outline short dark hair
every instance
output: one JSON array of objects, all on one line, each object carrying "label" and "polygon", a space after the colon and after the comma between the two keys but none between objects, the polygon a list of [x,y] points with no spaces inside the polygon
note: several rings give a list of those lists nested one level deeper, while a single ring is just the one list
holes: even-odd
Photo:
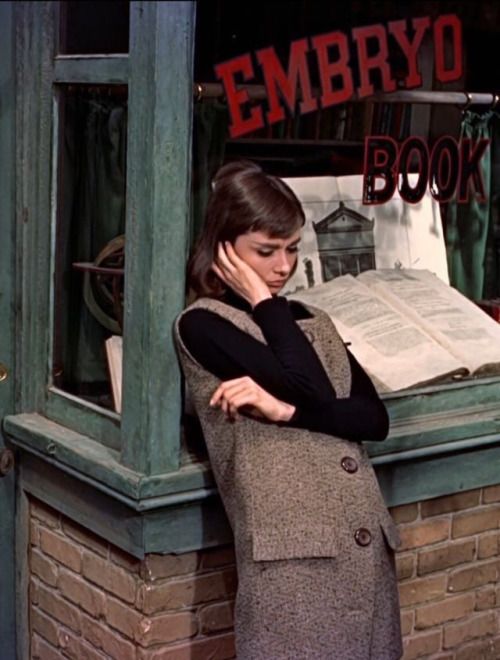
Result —
[{"label": "short dark hair", "polygon": [[252,162],[239,160],[226,164],[219,169],[214,178],[205,216],[205,221],[188,266],[188,284],[197,296],[220,297],[224,292],[226,287],[211,269],[216,254],[218,243],[225,241],[234,242],[238,236],[253,231],[262,231],[274,238],[287,238],[305,224],[305,218],[302,206],[291,189],[279,178],[265,173],[260,166]]}]

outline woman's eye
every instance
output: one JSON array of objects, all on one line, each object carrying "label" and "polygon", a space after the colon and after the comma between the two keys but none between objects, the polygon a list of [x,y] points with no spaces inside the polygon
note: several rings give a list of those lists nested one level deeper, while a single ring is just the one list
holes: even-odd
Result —
[{"label": "woman's eye", "polygon": [[297,253],[299,250],[299,246],[292,246],[288,248],[287,247],[288,252],[293,253]]},{"label": "woman's eye", "polygon": [[268,257],[272,256],[273,252],[274,251],[264,250],[257,250],[258,254],[263,257]]}]

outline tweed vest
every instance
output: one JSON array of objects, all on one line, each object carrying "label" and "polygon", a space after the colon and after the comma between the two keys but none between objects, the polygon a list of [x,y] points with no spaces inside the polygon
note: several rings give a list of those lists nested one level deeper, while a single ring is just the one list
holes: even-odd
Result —
[{"label": "tweed vest", "polygon": [[[234,534],[237,554],[250,546],[253,560],[271,560],[312,557],[332,557],[341,551],[350,552],[356,530],[380,524],[391,547],[395,549],[398,543],[398,533],[383,500],[369,457],[362,445],[329,435],[258,420],[241,414],[235,422],[228,421],[221,409],[209,407],[209,400],[221,381],[197,363],[182,342],[178,326],[182,313],[176,321],[174,333],[189,392],[203,430],[215,479]],[[296,321],[313,346],[339,398],[349,397],[351,386],[350,366],[344,345],[329,316],[320,310],[306,305],[312,318]],[[184,311],[199,308],[216,313],[259,341],[266,343],[261,331],[250,314],[214,299],[201,298]],[[345,470],[345,457],[354,458],[355,472]]]}]

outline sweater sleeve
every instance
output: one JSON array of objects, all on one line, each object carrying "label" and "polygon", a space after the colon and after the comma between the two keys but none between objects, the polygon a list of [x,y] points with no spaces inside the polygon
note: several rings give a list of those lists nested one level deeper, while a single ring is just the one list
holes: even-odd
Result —
[{"label": "sweater sleeve", "polygon": [[253,318],[260,328],[266,340],[266,345],[242,331],[229,321],[207,310],[195,309],[184,314],[179,325],[181,339],[193,357],[206,369],[223,381],[247,375],[272,395],[295,406],[297,411],[285,425],[333,435],[351,440],[383,440],[387,434],[388,424],[385,408],[366,373],[349,353],[352,372],[351,395],[345,399],[337,399],[334,389],[316,353],[296,322],[286,300],[278,297],[260,302],[253,310]]},{"label": "sweater sleeve", "polygon": [[333,435],[354,441],[382,441],[386,439],[389,429],[389,417],[386,409],[367,374],[351,353],[347,351],[351,368],[352,380],[351,392],[349,397],[341,399],[335,398],[325,404],[320,404],[314,409],[303,406],[299,406],[287,425]]}]

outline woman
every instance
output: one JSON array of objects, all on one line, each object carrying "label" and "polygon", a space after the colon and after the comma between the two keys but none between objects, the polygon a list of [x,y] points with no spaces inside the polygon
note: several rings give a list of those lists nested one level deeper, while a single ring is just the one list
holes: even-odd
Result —
[{"label": "woman", "polygon": [[374,472],[360,440],[384,440],[388,431],[387,413],[367,375],[345,347],[328,316],[317,309],[287,300],[278,294],[295,269],[304,213],[294,194],[281,180],[265,174],[256,164],[241,162],[227,164],[217,172],[207,210],[205,226],[190,263],[189,283],[199,298],[180,316],[176,324],[176,338],[187,383],[204,432],[216,481],[234,534],[239,584],[235,610],[236,649],[239,660],[315,659],[320,660],[393,660],[401,657],[401,637],[393,552],[398,542],[397,531],[383,501]]}]

